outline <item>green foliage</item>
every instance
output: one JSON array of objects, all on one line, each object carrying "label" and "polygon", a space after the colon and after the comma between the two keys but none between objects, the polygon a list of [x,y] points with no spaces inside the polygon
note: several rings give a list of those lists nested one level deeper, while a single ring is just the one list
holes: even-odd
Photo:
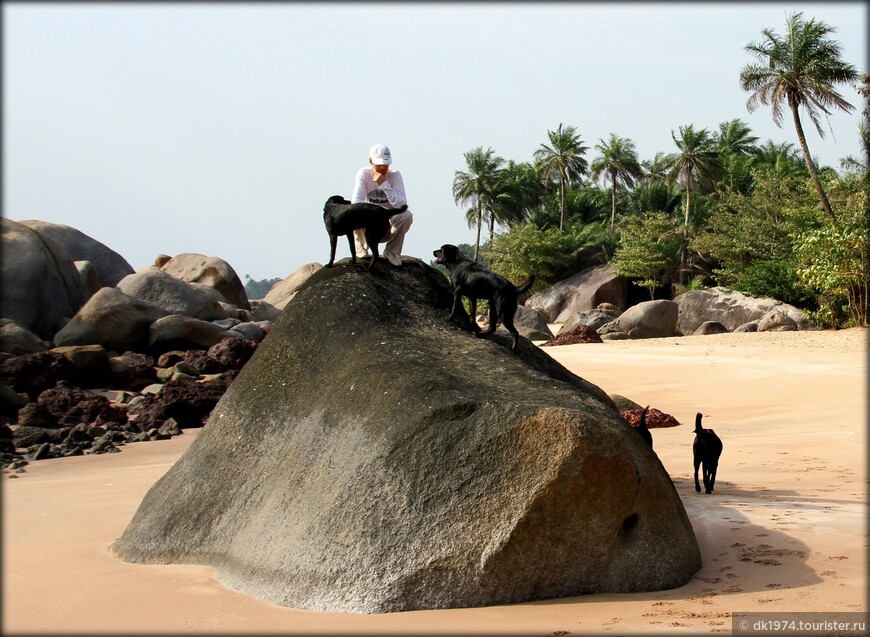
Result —
[{"label": "green foliage", "polygon": [[835,226],[827,224],[796,236],[795,246],[798,262],[797,275],[804,284],[818,292],[819,308],[810,316],[820,324],[832,327],[853,326],[864,326],[868,324],[868,275],[870,268],[868,257],[868,224],[866,216],[855,215],[851,220],[842,220]]},{"label": "green foliage", "polygon": [[246,274],[244,286],[245,292],[249,300],[255,300],[264,298],[275,284],[283,280],[279,278],[257,280],[253,280],[250,276]]},{"label": "green foliage", "polygon": [[533,272],[539,275],[534,288],[540,289],[582,269],[604,262],[612,254],[616,244],[616,236],[602,223],[572,226],[563,232],[554,227],[542,229],[531,223],[512,228],[509,232],[497,235],[483,253],[485,258],[490,261],[492,269],[515,283],[521,283]]},{"label": "green foliage", "polygon": [[808,192],[809,179],[777,175],[769,170],[754,174],[754,186],[748,194],[731,190],[723,190],[714,204],[705,229],[690,241],[689,248],[696,253],[701,254],[716,264],[711,273],[717,283],[759,296],[768,296],[799,306],[812,305],[812,300],[805,287],[796,276],[793,236],[807,228],[815,227],[822,221],[812,206],[813,198]]},{"label": "green foliage", "polygon": [[651,211],[624,220],[621,226],[621,240],[613,259],[613,266],[618,274],[634,280],[635,284],[647,289],[653,299],[655,289],[661,285],[674,280],[674,264],[678,262],[683,242],[679,230],[665,213],[657,211]]}]

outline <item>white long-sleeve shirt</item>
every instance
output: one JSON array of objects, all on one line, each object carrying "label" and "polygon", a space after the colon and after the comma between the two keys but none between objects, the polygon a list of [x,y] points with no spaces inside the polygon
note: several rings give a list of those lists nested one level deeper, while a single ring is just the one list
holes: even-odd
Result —
[{"label": "white long-sleeve shirt", "polygon": [[351,198],[351,203],[374,203],[387,208],[398,208],[407,203],[407,199],[402,176],[400,172],[391,168],[387,173],[386,178],[379,187],[374,181],[371,167],[367,166],[358,170]]}]

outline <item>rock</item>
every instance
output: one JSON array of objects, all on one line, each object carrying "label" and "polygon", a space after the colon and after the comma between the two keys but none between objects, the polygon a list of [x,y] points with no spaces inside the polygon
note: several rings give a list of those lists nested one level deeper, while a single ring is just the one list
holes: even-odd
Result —
[{"label": "rock", "polygon": [[757,332],[758,330],[759,320],[755,320],[743,324],[734,329],[734,333],[743,332]]},{"label": "rock", "polygon": [[75,369],[69,379],[79,386],[87,388],[105,385],[110,374],[110,363],[108,351],[101,345],[71,345],[56,347],[52,351],[62,355],[73,363]]},{"label": "rock", "polygon": [[[659,428],[665,428],[679,426],[680,424],[674,417],[655,408],[649,408],[646,418],[646,425],[648,429]],[[632,426],[637,426],[640,422],[641,417],[643,410],[642,406],[630,409],[624,410],[620,412],[624,419]]]},{"label": "rock", "polygon": [[573,374],[524,338],[515,354],[505,333],[480,338],[448,319],[453,298],[446,277],[420,260],[404,257],[402,268],[376,267],[370,274],[345,265],[317,271],[300,291],[225,394],[188,450],[151,489],[112,551],[132,563],[207,563],[227,587],[280,605],[319,611],[372,613],[503,604],[592,593],[620,593],[657,590],[685,585],[702,564],[690,522],[671,480],[649,446],[627,426],[604,391]]},{"label": "rock", "polygon": [[707,335],[727,333],[729,332],[728,328],[718,321],[704,321],[693,333],[693,335]]},{"label": "rock", "polygon": [[[98,425],[108,422],[127,423],[127,413],[123,407],[113,404],[105,397],[62,382],[59,382],[56,387],[43,391],[34,403],[30,403],[25,408],[35,405],[39,407],[43,407],[50,413],[56,424],[44,426],[73,427],[81,423],[89,425]],[[19,412],[19,422],[36,427],[33,423],[21,421],[21,412]]]},{"label": "rock", "polygon": [[131,265],[120,255],[103,244],[78,230],[69,226],[34,220],[28,220],[19,222],[50,237],[62,246],[72,261],[88,261],[96,271],[99,279],[104,285],[113,287],[125,276],[134,271]]},{"label": "rock", "polygon": [[[524,337],[533,341],[545,341],[553,338],[553,334],[549,327],[546,316],[543,312],[519,305],[514,320],[514,324],[518,332]],[[500,322],[498,329],[508,333]]]},{"label": "rock", "polygon": [[217,361],[227,370],[241,370],[258,348],[257,342],[232,336],[222,339],[220,342],[209,348],[208,353],[209,357]]},{"label": "rock", "polygon": [[57,346],[99,344],[111,351],[120,352],[129,350],[147,352],[149,329],[152,323],[167,314],[165,310],[153,304],[130,297],[117,289],[105,287],[94,294],[66,326],[54,335],[54,341]]},{"label": "rock", "polygon": [[184,253],[175,256],[161,266],[160,269],[176,278],[189,283],[199,283],[213,288],[222,295],[225,301],[241,309],[249,310],[250,308],[244,286],[234,270],[227,262],[222,259],[195,253]]},{"label": "rock", "polygon": [[10,387],[4,384],[0,384],[0,415],[12,418],[17,418],[18,411],[29,401],[28,395],[17,392]]},{"label": "rock", "polygon": [[281,311],[280,310],[264,300],[252,300],[250,302],[253,319],[258,322],[263,321],[274,322],[280,317]]},{"label": "rock", "polygon": [[0,305],[4,317],[45,340],[51,340],[55,334],[79,309],[85,301],[85,292],[76,269],[70,256],[60,244],[50,237],[25,225],[2,217],[0,221],[0,239],[2,256],[0,278],[5,284],[0,287]]},{"label": "rock", "polygon": [[4,352],[15,355],[20,354],[46,351],[46,345],[37,335],[19,325],[10,319],[0,318],[0,352]]},{"label": "rock", "polygon": [[178,349],[208,348],[231,335],[229,331],[213,323],[181,315],[169,315],[154,321],[149,327],[149,346],[156,352]]},{"label": "rock", "polygon": [[17,421],[20,427],[25,427],[29,429],[39,428],[41,429],[56,428],[59,426],[57,417],[49,411],[45,405],[35,402],[29,402],[20,409],[17,415]]},{"label": "rock", "polygon": [[785,312],[779,309],[774,309],[764,315],[758,322],[757,327],[757,332],[782,331],[798,331],[797,323]]},{"label": "rock", "polygon": [[111,357],[109,363],[111,378],[109,382],[111,387],[127,389],[136,392],[153,383],[157,378],[155,370],[153,357],[142,353],[127,351],[120,355]]},{"label": "rock", "polygon": [[554,285],[546,290],[532,295],[525,304],[528,307],[542,310],[554,323],[565,323],[576,313],[590,310],[602,303],[608,303],[620,307],[625,307],[628,294],[628,280],[615,273],[611,264],[605,264],[586,269]]},{"label": "rock", "polygon": [[235,333],[234,335],[240,338],[257,342],[262,341],[266,334],[258,324],[253,322],[244,322],[236,325],[229,329],[230,332]]},{"label": "rock", "polygon": [[107,286],[101,279],[97,270],[90,261],[74,261],[73,263],[78,272],[81,283],[85,293],[86,298],[89,298],[100,289]]},{"label": "rock", "polygon": [[312,275],[323,267],[321,264],[314,262],[299,267],[287,277],[274,285],[262,300],[280,312],[295,295],[297,291]]},{"label": "rock", "polygon": [[0,362],[0,383],[4,384],[16,391],[26,394],[30,399],[36,399],[41,392],[55,386],[58,382],[68,378],[74,374],[75,367],[67,358],[56,352],[48,351],[21,355],[12,357]]},{"label": "rock", "polygon": [[594,309],[575,313],[562,325],[561,332],[568,332],[581,325],[589,327],[596,330],[606,324],[618,317],[623,312],[619,311],[615,314],[603,311],[598,308]]},{"label": "rock", "polygon": [[738,327],[755,320],[759,320],[772,309],[780,309],[793,319],[798,329],[804,330],[811,329],[812,325],[800,309],[773,299],[755,297],[721,287],[716,287],[705,290],[693,290],[678,296],[673,300],[679,306],[679,316],[677,322],[677,330],[684,335],[692,335],[704,321],[718,321],[730,331],[737,331]]},{"label": "rock", "polygon": [[16,447],[22,449],[45,443],[49,440],[48,434],[46,428],[38,427],[23,426],[19,425],[13,430],[13,440]]},{"label": "rock", "polygon": [[190,350],[185,353],[183,362],[186,364],[198,374],[212,374],[219,373],[226,371],[227,367],[209,355],[207,351],[203,350]]},{"label": "rock", "polygon": [[622,334],[631,339],[679,336],[676,327],[679,309],[675,302],[667,300],[657,300],[640,303],[627,309],[622,315],[598,329],[598,333],[604,338],[614,334]]},{"label": "rock", "polygon": [[621,415],[626,411],[630,411],[638,409],[642,411],[643,406],[619,394],[609,394],[609,396],[616,406]]},{"label": "rock", "polygon": [[145,400],[133,405],[128,406],[127,413],[144,432],[153,427],[158,428],[172,417],[181,428],[198,428],[203,426],[214,407],[224,394],[231,378],[212,381],[199,382],[189,379],[181,379],[168,382],[156,393],[147,395]]},{"label": "rock", "polygon": [[546,342],[541,344],[541,346],[553,346],[566,345],[580,343],[599,343],[603,342],[601,337],[594,328],[583,324],[579,324],[567,331],[563,328],[556,337]]},{"label": "rock", "polygon": [[203,285],[188,283],[160,270],[149,270],[131,274],[120,281],[117,286],[120,291],[131,297],[153,304],[165,310],[168,315],[176,314],[208,321],[227,318],[228,314],[221,305],[223,298],[214,288]]}]

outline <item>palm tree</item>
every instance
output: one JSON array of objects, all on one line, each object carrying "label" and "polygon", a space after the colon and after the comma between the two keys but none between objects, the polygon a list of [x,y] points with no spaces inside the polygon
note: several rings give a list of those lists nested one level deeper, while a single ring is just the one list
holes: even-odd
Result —
[{"label": "palm tree", "polygon": [[538,169],[543,180],[548,180],[554,172],[558,175],[560,194],[560,230],[564,230],[564,225],[568,186],[587,172],[588,162],[582,157],[588,149],[583,143],[573,126],[564,127],[561,122],[556,131],[546,131],[550,144],[543,144],[534,152],[534,156],[538,163]]},{"label": "palm tree", "polygon": [[799,151],[795,150],[793,143],[787,142],[775,143],[772,139],[757,147],[755,154],[755,166],[766,168],[779,176],[807,176],[806,166]]},{"label": "palm tree", "polygon": [[680,127],[679,139],[672,131],[672,138],[680,151],[670,155],[667,162],[669,166],[667,180],[669,184],[676,182],[680,184],[686,193],[685,201],[683,234],[684,246],[681,258],[681,283],[685,272],[686,247],[688,238],[688,229],[692,195],[698,188],[707,187],[720,171],[716,141],[706,128],[696,131],[692,125]]},{"label": "palm tree", "polygon": [[748,124],[738,119],[734,119],[720,124],[716,142],[722,166],[723,181],[728,187],[746,193],[751,185],[751,169],[755,160],[756,143],[759,138],[751,134],[751,130]]},{"label": "palm tree", "polygon": [[495,192],[492,221],[512,227],[529,219],[533,211],[540,205],[541,191],[541,182],[533,165],[529,163],[517,163],[510,160],[500,173]]},{"label": "palm tree", "polygon": [[798,139],[806,165],[823,207],[832,222],[836,223],[836,217],[819,178],[810,153],[799,114],[799,108],[803,107],[822,139],[824,134],[819,119],[819,111],[828,116],[832,107],[848,112],[855,110],[835,88],[838,83],[854,81],[860,76],[854,66],[840,60],[841,45],[826,37],[836,29],[823,22],[814,20],[804,21],[802,13],[796,12],[787,17],[786,36],[781,37],[770,29],[762,30],[762,42],[751,42],[744,49],[756,57],[759,62],[744,66],[740,73],[741,89],[751,92],[746,108],[752,113],[759,105],[771,105],[774,122],[781,127],[783,104],[791,111]]},{"label": "palm tree", "polygon": [[720,153],[725,153],[735,155],[750,155],[755,151],[757,142],[759,138],[751,134],[751,130],[748,124],[739,119],[734,119],[719,124],[719,132],[716,140]]},{"label": "palm tree", "polygon": [[614,229],[616,210],[616,191],[618,185],[623,185],[627,188],[633,187],[635,179],[642,177],[643,171],[638,159],[634,143],[629,139],[620,137],[612,133],[608,143],[600,139],[595,148],[601,155],[594,160],[591,165],[591,178],[597,180],[604,174],[610,179],[612,188],[611,195],[611,229]]},{"label": "palm tree", "polygon": [[485,152],[481,146],[463,154],[468,168],[468,172],[456,171],[452,189],[456,205],[473,204],[466,214],[469,227],[476,226],[477,230],[474,259],[478,260],[480,248],[480,235],[485,211],[491,210],[495,194],[495,188],[504,159],[495,155],[493,149],[489,147]]}]

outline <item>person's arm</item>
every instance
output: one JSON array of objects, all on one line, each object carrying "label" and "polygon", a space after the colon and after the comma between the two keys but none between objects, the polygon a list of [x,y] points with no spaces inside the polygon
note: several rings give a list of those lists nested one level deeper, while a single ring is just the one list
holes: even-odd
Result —
[{"label": "person's arm", "polygon": [[391,171],[388,175],[388,177],[380,187],[386,196],[389,204],[391,208],[398,208],[407,203],[407,199],[404,186],[403,179],[399,171]]},{"label": "person's arm", "polygon": [[351,198],[351,203],[366,203],[368,200],[367,196],[369,188],[367,182],[371,177],[367,178],[367,174],[370,175],[370,169],[366,168],[361,168],[357,172]]}]

